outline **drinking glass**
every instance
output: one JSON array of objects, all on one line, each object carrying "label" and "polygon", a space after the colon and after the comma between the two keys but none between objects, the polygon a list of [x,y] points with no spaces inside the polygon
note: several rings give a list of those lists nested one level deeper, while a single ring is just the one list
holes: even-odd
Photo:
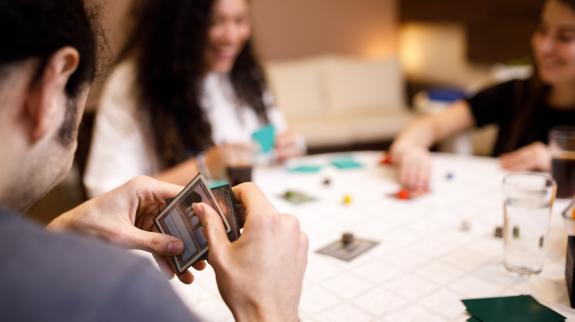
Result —
[{"label": "drinking glass", "polygon": [[544,260],[544,245],[547,234],[551,212],[555,197],[556,189],[556,182],[549,175],[534,173],[518,173],[508,175],[503,179],[504,201],[504,264],[507,270],[523,276],[528,276],[541,272]]},{"label": "drinking glass", "polygon": [[226,166],[226,171],[228,179],[231,185],[234,186],[244,182],[252,181],[252,174],[255,157],[257,153],[257,148],[254,144],[248,143],[234,143],[232,144],[226,144],[223,146],[224,158]]}]

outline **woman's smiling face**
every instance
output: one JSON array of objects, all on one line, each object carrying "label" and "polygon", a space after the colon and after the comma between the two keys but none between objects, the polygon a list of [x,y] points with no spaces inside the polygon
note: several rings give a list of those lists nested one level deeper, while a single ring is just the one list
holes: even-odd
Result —
[{"label": "woman's smiling face", "polygon": [[207,44],[205,56],[209,71],[223,73],[229,72],[233,67],[238,55],[251,35],[250,7],[247,0],[217,0],[214,4],[211,20],[211,24],[208,30]]},{"label": "woman's smiling face", "polygon": [[545,5],[539,26],[533,35],[531,43],[535,59],[539,74],[542,80],[550,85],[554,85],[575,82],[575,11],[565,4],[558,0],[548,0]]}]

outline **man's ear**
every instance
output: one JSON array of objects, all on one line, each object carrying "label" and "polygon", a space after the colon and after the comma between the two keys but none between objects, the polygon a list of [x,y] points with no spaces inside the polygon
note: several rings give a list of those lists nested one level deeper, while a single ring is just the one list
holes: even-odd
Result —
[{"label": "man's ear", "polygon": [[34,142],[45,136],[55,124],[56,120],[60,120],[58,114],[64,115],[65,110],[60,110],[67,108],[67,99],[66,86],[71,76],[76,70],[78,66],[80,58],[78,51],[74,48],[70,47],[63,47],[50,56],[43,69],[39,73],[37,80],[30,85],[29,94],[26,96],[24,113],[29,125],[30,132],[30,139]]}]

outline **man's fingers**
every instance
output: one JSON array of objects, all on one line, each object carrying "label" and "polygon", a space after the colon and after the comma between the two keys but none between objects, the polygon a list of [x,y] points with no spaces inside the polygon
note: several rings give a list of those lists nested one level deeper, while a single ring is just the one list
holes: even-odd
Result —
[{"label": "man's fingers", "polygon": [[197,270],[200,271],[204,269],[205,269],[206,265],[206,261],[202,260],[203,261],[199,261],[193,264],[192,267]]},{"label": "man's fingers", "polygon": [[127,241],[128,247],[135,248],[164,256],[173,256],[182,255],[185,246],[181,240],[173,236],[156,232],[151,232],[132,227],[131,231],[126,238],[131,239]]},{"label": "man's fingers", "polygon": [[[266,215],[272,213],[277,213],[276,209],[273,206],[267,199],[260,189],[256,185],[252,183],[243,183],[232,188],[236,199],[242,203],[248,211],[247,216],[261,216]],[[249,211],[249,209],[257,209],[257,211]],[[246,218],[247,221],[250,218]]]},{"label": "man's fingers", "polygon": [[194,280],[194,276],[190,271],[186,271],[181,274],[176,274],[174,269],[169,258],[157,255],[158,254],[152,254],[159,267],[161,272],[170,280],[176,275],[180,281],[185,284],[191,284]]},{"label": "man's fingers", "polygon": [[174,277],[175,273],[169,260],[165,257],[160,256],[156,254],[152,254],[161,272],[167,277],[165,278],[171,279]]},{"label": "man's fingers", "polygon": [[210,257],[215,254],[219,254],[230,243],[223,224],[222,220],[217,212],[206,204],[204,203],[193,204],[193,210],[200,220],[204,230],[204,232],[208,241],[210,252]]},{"label": "man's fingers", "polygon": [[131,184],[135,187],[135,191],[137,191],[140,199],[145,200],[149,200],[166,199],[175,197],[184,187],[177,185],[161,181],[150,177],[144,176],[140,176],[131,180]]},{"label": "man's fingers", "polygon": [[301,272],[302,276],[305,272],[305,269],[307,265],[308,259],[309,240],[307,235],[303,232],[300,232],[300,247],[299,252],[300,250],[299,258],[301,259],[299,264],[299,268]]},{"label": "man's fingers", "polygon": [[180,274],[177,274],[177,276],[180,281],[185,284],[191,284],[194,280],[194,276],[190,271],[186,270],[186,271]]}]

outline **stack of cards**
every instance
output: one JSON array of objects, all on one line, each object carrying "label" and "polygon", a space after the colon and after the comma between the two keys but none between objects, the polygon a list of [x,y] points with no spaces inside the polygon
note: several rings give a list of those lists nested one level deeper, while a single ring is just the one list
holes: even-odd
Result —
[{"label": "stack of cards", "polygon": [[184,253],[180,256],[173,256],[174,269],[179,273],[183,272],[196,262],[206,258],[208,247],[208,243],[199,220],[192,208],[192,204],[202,202],[207,204],[217,211],[221,219],[231,242],[239,238],[240,230],[243,225],[242,208],[236,201],[229,185],[222,186],[210,190],[201,174],[198,174],[162,211],[154,220],[160,232],[180,238],[184,243]]},{"label": "stack of cards", "polygon": [[244,224],[244,214],[245,210],[242,204],[238,203],[229,184],[226,184],[210,189],[215,198],[231,228],[228,234],[230,241],[234,241],[238,239],[240,235],[240,230]]},{"label": "stack of cards", "polygon": [[466,321],[471,322],[556,322],[565,321],[565,317],[538,302],[531,295],[522,295],[518,296],[462,300],[468,311],[472,316]]}]

